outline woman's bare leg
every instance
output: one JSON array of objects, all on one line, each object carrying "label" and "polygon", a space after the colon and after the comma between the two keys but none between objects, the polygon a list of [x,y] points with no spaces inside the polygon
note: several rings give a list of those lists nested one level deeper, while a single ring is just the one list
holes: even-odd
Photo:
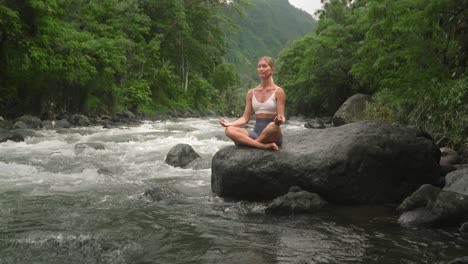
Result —
[{"label": "woman's bare leg", "polygon": [[262,143],[269,143],[276,142],[281,134],[281,127],[273,122],[269,123],[258,137],[256,140]]},{"label": "woman's bare leg", "polygon": [[244,145],[253,147],[261,149],[270,149],[277,150],[279,149],[276,143],[272,142],[264,143],[253,139],[248,136],[248,132],[245,129],[231,126],[226,128],[225,132],[226,136],[227,136],[237,144],[240,145]]}]

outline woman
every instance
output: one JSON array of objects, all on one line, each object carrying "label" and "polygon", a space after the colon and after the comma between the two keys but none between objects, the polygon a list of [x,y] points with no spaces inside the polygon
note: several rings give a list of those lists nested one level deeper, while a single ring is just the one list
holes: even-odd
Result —
[{"label": "woman", "polygon": [[[272,77],[274,70],[273,60],[266,56],[259,59],[257,63],[257,71],[260,78],[261,82],[258,86],[248,91],[246,97],[246,104],[243,116],[233,122],[229,122],[225,118],[221,118],[219,121],[222,126],[226,128],[225,132],[228,137],[234,141],[236,145],[243,145],[250,146],[262,149],[269,149],[278,150],[282,143],[282,135],[280,125],[286,121],[284,114],[286,97],[284,90],[275,84]],[[253,131],[248,131],[240,127],[249,122],[252,111],[255,111],[256,123]]]}]

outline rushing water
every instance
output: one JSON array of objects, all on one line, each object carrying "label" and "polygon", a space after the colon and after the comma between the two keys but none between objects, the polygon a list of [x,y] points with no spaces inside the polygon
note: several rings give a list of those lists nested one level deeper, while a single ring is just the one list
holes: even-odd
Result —
[{"label": "rushing water", "polygon": [[[174,168],[164,162],[167,152],[178,143],[189,143],[203,158],[210,158],[222,147],[232,144],[225,137],[216,119],[181,119],[170,121],[146,122],[140,126],[115,129],[92,127],[53,131],[40,130],[41,137],[27,138],[25,142],[17,143],[9,141],[0,144],[0,263],[310,263],[444,263],[467,254],[468,242],[454,229],[418,229],[398,226],[393,209],[384,207],[340,207],[314,215],[273,216],[264,214],[265,205],[260,203],[226,201],[212,194],[210,184],[210,169],[199,170]],[[77,152],[75,145],[84,142],[96,142],[104,144],[105,150],[85,149]],[[300,121],[291,121],[283,130],[304,129]],[[152,199],[144,192],[154,188],[161,192],[160,199]]]}]

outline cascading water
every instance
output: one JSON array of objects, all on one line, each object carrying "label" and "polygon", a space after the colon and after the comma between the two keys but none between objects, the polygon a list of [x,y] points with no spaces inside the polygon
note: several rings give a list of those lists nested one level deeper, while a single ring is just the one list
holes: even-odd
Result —
[{"label": "cascading water", "polygon": [[[41,136],[27,139],[20,143],[8,141],[0,144],[0,264],[7,263],[401,263],[445,263],[466,253],[468,242],[454,229],[416,229],[399,226],[396,222],[397,216],[390,207],[340,207],[314,215],[273,216],[264,214],[264,204],[258,203],[225,201],[211,194],[210,169],[195,170],[170,167],[164,161],[167,152],[178,143],[190,144],[201,157],[209,160],[222,147],[230,145],[216,119],[197,119],[145,122],[141,126],[110,129],[95,127],[37,131]],[[76,144],[87,142],[100,143],[105,149],[75,148]],[[283,130],[305,129],[302,122],[290,121]],[[157,198],[151,196],[149,190],[153,190]]]}]

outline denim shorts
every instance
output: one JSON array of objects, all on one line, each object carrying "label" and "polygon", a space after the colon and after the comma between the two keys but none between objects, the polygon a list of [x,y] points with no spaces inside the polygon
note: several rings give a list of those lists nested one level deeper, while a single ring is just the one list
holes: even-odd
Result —
[{"label": "denim shorts", "polygon": [[[256,122],[253,131],[249,131],[248,134],[250,138],[255,139],[260,135],[266,126],[270,123],[274,121],[274,118],[256,118]],[[280,134],[276,142],[275,143],[279,146],[283,145],[282,144],[282,134]]]}]

